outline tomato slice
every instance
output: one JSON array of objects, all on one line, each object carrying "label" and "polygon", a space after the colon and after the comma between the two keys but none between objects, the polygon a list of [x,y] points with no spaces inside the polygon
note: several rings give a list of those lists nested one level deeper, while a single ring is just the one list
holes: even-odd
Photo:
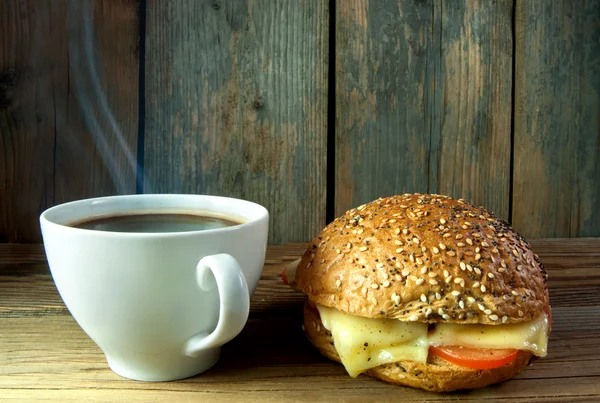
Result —
[{"label": "tomato slice", "polygon": [[500,367],[513,361],[516,357],[519,350],[511,349],[484,349],[459,346],[430,346],[430,353],[457,365],[475,369],[490,369]]}]

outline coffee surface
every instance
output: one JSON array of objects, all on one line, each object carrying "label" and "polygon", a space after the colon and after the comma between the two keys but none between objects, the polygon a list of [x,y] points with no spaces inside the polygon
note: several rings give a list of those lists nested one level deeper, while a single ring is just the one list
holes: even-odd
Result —
[{"label": "coffee surface", "polygon": [[147,214],[119,215],[90,219],[73,224],[72,227],[92,230],[114,232],[149,233],[182,232],[208,230],[229,227],[241,224],[233,219],[222,217],[217,217],[189,214],[177,214],[151,213]]}]

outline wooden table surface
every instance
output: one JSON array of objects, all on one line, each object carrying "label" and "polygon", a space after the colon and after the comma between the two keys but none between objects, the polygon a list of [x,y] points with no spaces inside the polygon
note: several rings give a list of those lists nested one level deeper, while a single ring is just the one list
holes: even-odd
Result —
[{"label": "wooden table surface", "polygon": [[186,380],[162,383],[144,383],[121,378],[109,369],[102,353],[73,320],[58,294],[49,272],[41,245],[0,245],[0,400],[121,401],[205,401],[226,402],[339,401],[350,402],[381,401],[439,401],[443,400],[498,401],[600,401],[600,239],[555,239],[533,241],[532,245],[547,268],[554,321],[548,357],[537,361],[513,380],[483,389],[449,394],[437,394],[409,388],[389,385],[362,375],[355,379],[349,377],[342,366],[320,356],[306,340],[301,329],[302,295],[283,285],[278,275],[284,265],[301,256],[305,246],[301,244],[269,247],[261,282],[253,298],[249,322],[241,334],[224,347],[221,359],[214,368],[203,374]]}]

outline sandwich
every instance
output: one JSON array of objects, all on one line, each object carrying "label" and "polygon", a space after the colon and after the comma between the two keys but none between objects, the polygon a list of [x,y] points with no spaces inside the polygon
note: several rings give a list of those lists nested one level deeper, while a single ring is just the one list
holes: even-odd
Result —
[{"label": "sandwich", "polygon": [[551,323],[547,276],[539,259],[527,242],[506,223],[484,209],[446,196],[431,194],[407,194],[376,200],[348,211],[325,227],[310,244],[302,258],[282,271],[283,282],[307,295],[304,309],[303,328],[307,338],[324,356],[342,364],[351,377],[365,374],[386,382],[438,392],[477,388],[507,380],[515,376],[536,358],[546,356]]}]

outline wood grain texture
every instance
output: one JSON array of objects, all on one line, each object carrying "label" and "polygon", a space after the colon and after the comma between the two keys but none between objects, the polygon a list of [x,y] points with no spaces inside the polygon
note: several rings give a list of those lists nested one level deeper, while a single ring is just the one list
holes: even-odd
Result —
[{"label": "wood grain texture", "polygon": [[[40,242],[38,217],[42,210],[54,204],[78,198],[135,191],[135,173],[125,155],[124,148],[129,148],[134,156],[137,136],[137,42],[137,0],[102,1],[76,1],[9,0],[0,2],[0,242]],[[103,101],[115,111],[114,124],[108,117]],[[116,125],[120,125],[121,140],[117,136]]]},{"label": "wood grain texture", "polygon": [[[435,401],[456,400],[467,401],[564,402],[597,402],[600,398],[600,293],[596,292],[600,278],[600,239],[532,240],[532,246],[548,269],[554,321],[548,357],[538,360],[514,379],[499,385],[468,392],[438,394],[385,384],[362,375],[355,379],[349,378],[341,365],[326,360],[307,342],[300,327],[303,295],[282,284],[279,274],[283,266],[301,256],[307,244],[269,246],[262,278],[253,299],[249,322],[241,334],[225,346],[219,364],[205,374],[177,382],[159,383],[135,382],[121,378],[109,370],[102,353],[77,325],[64,306],[41,259],[43,252],[39,245],[0,245],[0,384],[0,396],[5,400],[60,400],[64,401],[113,400],[141,401],[156,400],[196,401],[200,398],[216,402],[237,401],[281,402],[286,401],[343,401],[353,402],[376,401]],[[588,268],[586,274],[572,276],[569,268],[581,265]]]},{"label": "wood grain texture", "polygon": [[310,239],[325,225],[328,20],[328,2],[315,0],[298,2],[246,1],[178,1],[149,0],[148,5],[146,98],[145,169],[148,185],[144,191],[212,194],[245,198],[263,204],[271,213],[269,243],[279,243]]},{"label": "wood grain texture", "polygon": [[[54,201],[54,148],[57,120],[54,111],[54,93],[64,93],[63,85],[66,81],[66,58],[64,45],[66,41],[65,28],[65,2],[20,1],[0,1],[0,242],[24,242],[39,241],[40,237],[37,221],[39,213]],[[65,77],[61,81],[56,77]]]},{"label": "wood grain texture", "polygon": [[381,196],[410,192],[440,192],[456,197],[464,197],[472,203],[484,205],[504,219],[508,218],[510,157],[510,128],[512,64],[511,1],[481,2],[467,0],[449,3],[438,1],[341,1],[337,1],[336,55],[336,214]]},{"label": "wood grain texture", "polygon": [[436,96],[440,99],[430,114],[434,115],[435,125],[432,131],[432,143],[429,167],[429,176],[430,191],[464,198],[476,205],[483,205],[502,219],[509,220],[512,81],[513,48],[512,27],[513,0],[486,1],[468,0],[441,4],[441,73],[437,81],[440,88],[436,88]]},{"label": "wood grain texture", "polygon": [[571,1],[567,0],[547,1],[533,1],[517,0],[515,24],[516,32],[516,60],[515,103],[513,223],[517,230],[530,237],[568,237],[600,235],[600,147],[600,2],[593,0]]}]

